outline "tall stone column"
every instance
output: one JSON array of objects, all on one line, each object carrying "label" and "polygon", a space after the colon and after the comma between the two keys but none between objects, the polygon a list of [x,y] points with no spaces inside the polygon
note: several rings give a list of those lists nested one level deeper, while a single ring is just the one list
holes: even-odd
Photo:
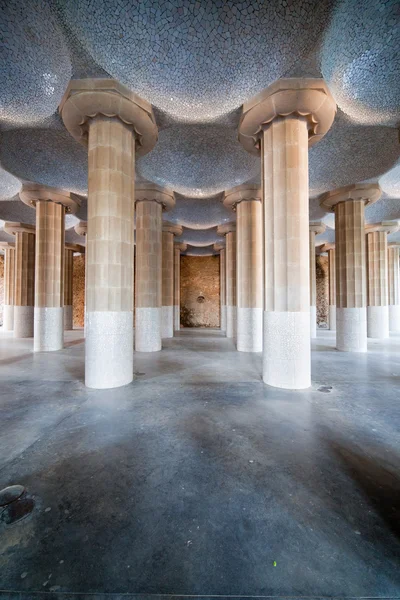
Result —
[{"label": "tall stone column", "polygon": [[382,339],[389,337],[388,279],[388,251],[387,234],[392,233],[398,230],[397,224],[383,223],[366,225],[367,263],[367,336],[371,338]]},{"label": "tall stone column", "polygon": [[174,236],[178,236],[182,234],[182,227],[165,221],[164,220],[162,228],[162,317],[161,332],[162,338],[169,338],[173,337],[174,327]]},{"label": "tall stone column", "polygon": [[309,249],[310,271],[310,334],[311,338],[315,338],[317,334],[317,330],[316,289],[316,264],[315,241],[316,234],[317,235],[324,232],[326,228],[324,224],[320,223],[310,223],[309,230]]},{"label": "tall stone column", "polygon": [[254,185],[243,185],[235,188],[225,193],[224,205],[235,210],[237,215],[236,224],[236,294],[237,316],[237,350],[245,352],[261,352],[263,341],[263,239],[261,189]]},{"label": "tall stone column", "polygon": [[3,330],[8,331],[12,331],[14,327],[14,294],[15,272],[15,243],[0,242],[0,249],[3,249],[4,253],[4,297],[3,320]]},{"label": "tall stone column", "polygon": [[335,248],[335,244],[330,243],[328,244],[324,244],[321,249],[323,252],[327,252],[328,256],[329,287],[329,329],[336,332],[336,269]]},{"label": "tall stone column", "polygon": [[15,235],[15,268],[14,291],[14,338],[31,338],[34,334],[34,312],[35,290],[35,226],[21,223],[7,222],[4,226],[4,231],[11,235]]},{"label": "tall stone column", "polygon": [[221,331],[226,332],[226,270],[225,243],[216,242],[213,247],[215,251],[219,252],[220,258],[220,327]]},{"label": "tall stone column", "polygon": [[80,205],[78,197],[68,192],[54,188],[35,184],[24,185],[20,193],[21,200],[29,206],[36,208],[36,247],[35,270],[35,300],[34,323],[34,351],[55,351],[63,349],[64,263],[65,212],[74,214]]},{"label": "tall stone column", "polygon": [[65,247],[64,272],[64,330],[73,330],[73,261],[74,253],[84,254],[85,250],[83,246],[76,244],[66,244]]},{"label": "tall stone column", "polygon": [[226,246],[225,250],[226,294],[226,337],[231,338],[235,338],[237,329],[236,296],[236,225],[235,221],[219,226],[217,230],[218,235],[225,235],[225,242]]},{"label": "tall stone column", "polygon": [[389,305],[389,330],[393,332],[400,332],[400,272],[399,259],[400,243],[388,243],[388,283]]},{"label": "tall stone column", "polygon": [[339,351],[362,352],[367,352],[367,332],[366,309],[367,302],[366,279],[365,222],[365,206],[378,200],[381,194],[379,186],[375,184],[354,184],[328,192],[321,197],[321,206],[335,213],[336,265],[336,346]]},{"label": "tall stone column", "polygon": [[162,327],[162,211],[172,208],[176,203],[172,192],[152,184],[142,185],[136,192],[136,273],[135,350],[141,352],[152,352],[161,351]]},{"label": "tall stone column", "polygon": [[133,376],[133,243],[135,156],[150,151],[156,142],[157,130],[151,105],[114,80],[100,79],[72,80],[59,107],[65,126],[74,138],[88,146],[88,204],[86,310],[86,347],[85,382],[89,388],[112,388],[131,383]]},{"label": "tall stone column", "polygon": [[174,246],[174,331],[180,331],[180,262],[181,252],[186,250],[188,244],[180,243],[175,243]]},{"label": "tall stone column", "polygon": [[266,384],[288,389],[307,388],[311,382],[309,259],[309,195],[308,172],[308,147],[319,141],[329,129],[335,116],[336,105],[324,81],[315,79],[283,79],[276,82],[244,105],[239,130],[239,140],[250,153],[261,154],[263,199],[264,249],[264,318],[263,379]]}]

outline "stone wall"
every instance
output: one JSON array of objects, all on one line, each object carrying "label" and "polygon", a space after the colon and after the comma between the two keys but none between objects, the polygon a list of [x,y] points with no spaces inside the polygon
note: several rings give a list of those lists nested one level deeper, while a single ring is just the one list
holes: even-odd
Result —
[{"label": "stone wall", "polygon": [[84,307],[85,285],[85,257],[81,255],[78,255],[73,257],[73,323],[74,327],[84,327]]},{"label": "stone wall", "polygon": [[316,274],[317,314],[317,326],[321,328],[328,328],[329,312],[329,280],[328,261],[328,257],[320,255],[316,257]]},{"label": "stone wall", "polygon": [[4,324],[3,323],[3,316],[4,294],[4,255],[0,255],[0,325]]},{"label": "stone wall", "polygon": [[181,276],[180,280],[181,306],[181,327],[220,327],[220,291],[219,268],[219,256],[205,256],[203,257],[181,256]]}]

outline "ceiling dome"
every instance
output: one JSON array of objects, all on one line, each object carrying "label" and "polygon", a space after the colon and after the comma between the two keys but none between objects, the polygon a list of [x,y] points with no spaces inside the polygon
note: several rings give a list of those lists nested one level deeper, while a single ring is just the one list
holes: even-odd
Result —
[{"label": "ceiling dome", "polygon": [[40,0],[30,0],[26,2],[15,0],[8,0],[0,3],[0,21],[1,25],[0,48],[0,119],[8,123],[28,123],[43,119],[55,112],[71,77],[71,65],[68,50],[61,30],[50,8],[50,3]]},{"label": "ceiling dome", "polygon": [[99,64],[114,77],[159,108],[181,119],[189,121],[211,120],[233,109],[283,75],[299,57],[303,56],[311,49],[328,19],[330,0],[298,0],[291,2],[284,0],[267,1],[261,0],[204,0],[197,2],[190,0],[172,0],[165,2],[150,0],[145,2],[125,3],[119,0],[95,3],[90,0],[60,0],[60,9],[67,24]]}]

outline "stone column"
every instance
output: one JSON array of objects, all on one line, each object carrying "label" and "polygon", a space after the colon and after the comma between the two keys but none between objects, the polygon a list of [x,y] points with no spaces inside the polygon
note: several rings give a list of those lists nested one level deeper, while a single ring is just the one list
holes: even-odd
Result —
[{"label": "stone column", "polygon": [[11,235],[15,235],[15,268],[14,291],[14,338],[29,338],[33,337],[34,331],[34,311],[35,289],[35,226],[21,223],[13,223],[9,222],[4,224],[4,231]]},{"label": "stone column", "polygon": [[382,339],[389,337],[389,319],[388,296],[388,251],[387,234],[392,233],[398,230],[397,224],[389,223],[380,223],[376,224],[366,225],[367,262],[367,336],[371,338]]},{"label": "stone column", "polygon": [[74,253],[84,254],[85,250],[83,246],[76,244],[66,244],[65,247],[64,272],[64,330],[73,330],[73,261]]},{"label": "stone column", "polygon": [[399,258],[400,243],[388,243],[388,283],[389,305],[389,330],[393,332],[400,332],[400,281]]},{"label": "stone column", "polygon": [[225,254],[226,288],[226,337],[231,338],[235,338],[237,329],[236,304],[236,222],[231,222],[218,227],[217,231],[218,235],[225,235],[226,245]]},{"label": "stone column", "polygon": [[315,338],[317,334],[317,321],[316,298],[316,264],[315,241],[315,236],[324,232],[326,228],[324,224],[320,223],[310,223],[309,230],[309,249],[310,271],[310,334],[311,338]]},{"label": "stone column", "polygon": [[64,263],[65,212],[74,214],[80,206],[80,201],[77,196],[68,192],[54,188],[35,184],[24,185],[20,193],[21,200],[28,205],[36,208],[36,247],[35,270],[35,300],[34,323],[34,351],[56,351],[63,348]]},{"label": "stone column", "polygon": [[8,331],[12,331],[14,327],[14,294],[15,272],[15,243],[0,242],[0,249],[3,249],[4,253],[4,297],[3,320],[3,330]]},{"label": "stone column", "polygon": [[182,234],[182,227],[165,221],[164,220],[162,228],[162,315],[161,332],[162,338],[169,338],[173,337],[174,327],[174,235],[178,236]]},{"label": "stone column", "polygon": [[100,79],[71,80],[60,106],[60,112],[66,127],[73,137],[83,144],[88,144],[88,206],[86,308],[86,363],[85,382],[89,388],[112,388],[130,383],[133,378],[133,245],[135,155],[148,153],[157,141],[157,129],[151,105],[114,80]]},{"label": "stone column", "polygon": [[187,247],[187,244],[181,243],[175,243],[174,246],[174,331],[180,331],[180,263],[181,251],[185,251]]},{"label": "stone column", "polygon": [[365,222],[365,206],[378,200],[381,194],[379,186],[375,184],[354,184],[328,192],[322,196],[321,203],[322,207],[335,213],[336,265],[336,346],[339,351],[362,352],[367,352],[366,300],[367,302],[366,281]]},{"label": "stone column", "polygon": [[255,185],[241,185],[225,193],[224,205],[233,209],[237,212],[236,227],[236,295],[237,317],[237,350],[245,352],[262,352],[263,334],[263,239],[261,189]]},{"label": "stone column", "polygon": [[136,192],[136,275],[135,350],[141,352],[152,352],[161,351],[162,327],[162,209],[171,209],[176,203],[172,192],[152,184],[142,185]]},{"label": "stone column", "polygon": [[335,248],[335,244],[324,244],[320,251],[327,252],[328,256],[329,285],[329,329],[336,332],[336,269]]},{"label": "stone column", "polygon": [[308,173],[308,147],[319,141],[329,129],[335,116],[336,105],[324,81],[316,79],[280,79],[244,105],[239,128],[239,140],[250,153],[261,154],[262,171],[264,244],[264,318],[263,379],[266,384],[288,389],[308,388],[311,382],[309,263],[309,196]]},{"label": "stone column", "polygon": [[219,252],[220,256],[220,327],[221,331],[226,332],[226,263],[225,252],[226,252],[224,243],[216,242],[213,247],[215,251]]}]

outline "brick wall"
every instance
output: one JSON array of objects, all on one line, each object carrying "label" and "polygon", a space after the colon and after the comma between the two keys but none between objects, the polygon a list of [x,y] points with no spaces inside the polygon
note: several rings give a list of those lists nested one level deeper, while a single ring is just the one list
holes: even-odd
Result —
[{"label": "brick wall", "polygon": [[316,301],[317,315],[317,327],[328,328],[329,310],[328,304],[329,300],[329,285],[328,256],[316,256],[316,293],[317,297]]},{"label": "brick wall", "polygon": [[181,290],[181,327],[220,327],[220,292],[219,269],[219,256],[205,256],[203,257],[181,256],[181,276],[180,280]]}]

